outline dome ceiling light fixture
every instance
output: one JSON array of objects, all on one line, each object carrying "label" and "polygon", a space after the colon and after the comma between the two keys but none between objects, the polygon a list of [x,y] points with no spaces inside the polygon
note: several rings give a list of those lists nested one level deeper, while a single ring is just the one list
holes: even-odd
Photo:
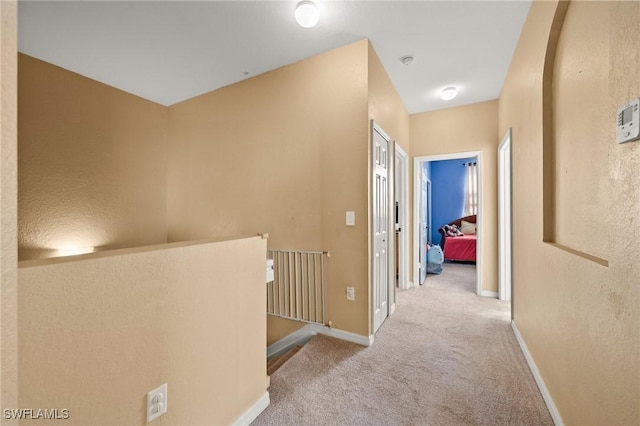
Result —
[{"label": "dome ceiling light fixture", "polygon": [[299,25],[305,28],[312,28],[319,22],[320,14],[319,10],[317,6],[313,1],[307,0],[303,0],[298,3],[295,10],[294,15],[296,20]]},{"label": "dome ceiling light fixture", "polygon": [[450,86],[443,89],[442,88],[441,94],[441,98],[446,101],[454,99],[457,95],[457,88],[453,86]]}]

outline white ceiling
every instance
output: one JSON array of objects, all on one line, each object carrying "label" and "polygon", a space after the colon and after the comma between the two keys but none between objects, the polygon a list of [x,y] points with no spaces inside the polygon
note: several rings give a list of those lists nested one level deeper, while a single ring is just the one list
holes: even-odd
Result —
[{"label": "white ceiling", "polygon": [[[297,1],[66,1],[33,1],[19,0],[19,51],[163,105],[170,105],[233,83],[364,38],[369,38],[409,112],[414,113],[494,99],[499,96],[509,64],[530,5],[528,1],[316,1],[321,11],[321,21],[314,29],[304,29],[296,24],[292,14]],[[439,90],[448,85],[459,86],[459,95],[447,103],[439,98]],[[416,56],[413,64],[405,67],[399,59],[408,54]]]}]

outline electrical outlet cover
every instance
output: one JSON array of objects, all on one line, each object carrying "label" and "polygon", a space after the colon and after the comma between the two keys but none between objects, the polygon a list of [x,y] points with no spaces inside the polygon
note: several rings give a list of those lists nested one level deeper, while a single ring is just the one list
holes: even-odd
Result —
[{"label": "electrical outlet cover", "polygon": [[354,287],[347,287],[346,290],[347,296],[347,300],[355,301],[355,291]]},{"label": "electrical outlet cover", "polygon": [[147,395],[147,423],[151,422],[161,415],[167,412],[167,385],[166,383],[151,391]]}]

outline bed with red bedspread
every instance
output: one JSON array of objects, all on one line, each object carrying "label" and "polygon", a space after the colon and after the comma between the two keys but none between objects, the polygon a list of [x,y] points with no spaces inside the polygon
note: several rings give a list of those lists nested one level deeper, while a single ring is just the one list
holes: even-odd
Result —
[{"label": "bed with red bedspread", "polygon": [[465,261],[476,262],[476,241],[475,226],[472,227],[468,225],[469,223],[475,225],[476,223],[476,215],[472,215],[457,219],[449,223],[448,225],[456,225],[459,229],[463,229],[463,220],[465,223],[468,232],[470,228],[474,228],[474,233],[466,233],[461,236],[449,236],[444,229],[444,227],[438,228],[442,236],[441,243],[441,247],[443,250],[445,260],[460,261]]}]

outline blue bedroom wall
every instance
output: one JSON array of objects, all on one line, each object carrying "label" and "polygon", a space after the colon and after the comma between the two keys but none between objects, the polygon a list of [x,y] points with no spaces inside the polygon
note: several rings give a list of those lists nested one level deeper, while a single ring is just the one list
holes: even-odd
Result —
[{"label": "blue bedroom wall", "polygon": [[476,157],[461,159],[436,161],[430,162],[430,173],[432,185],[432,226],[434,231],[433,235],[434,243],[440,244],[440,235],[437,231],[441,226],[463,216],[464,208],[464,198],[466,170],[462,163],[472,161],[476,161]]}]

